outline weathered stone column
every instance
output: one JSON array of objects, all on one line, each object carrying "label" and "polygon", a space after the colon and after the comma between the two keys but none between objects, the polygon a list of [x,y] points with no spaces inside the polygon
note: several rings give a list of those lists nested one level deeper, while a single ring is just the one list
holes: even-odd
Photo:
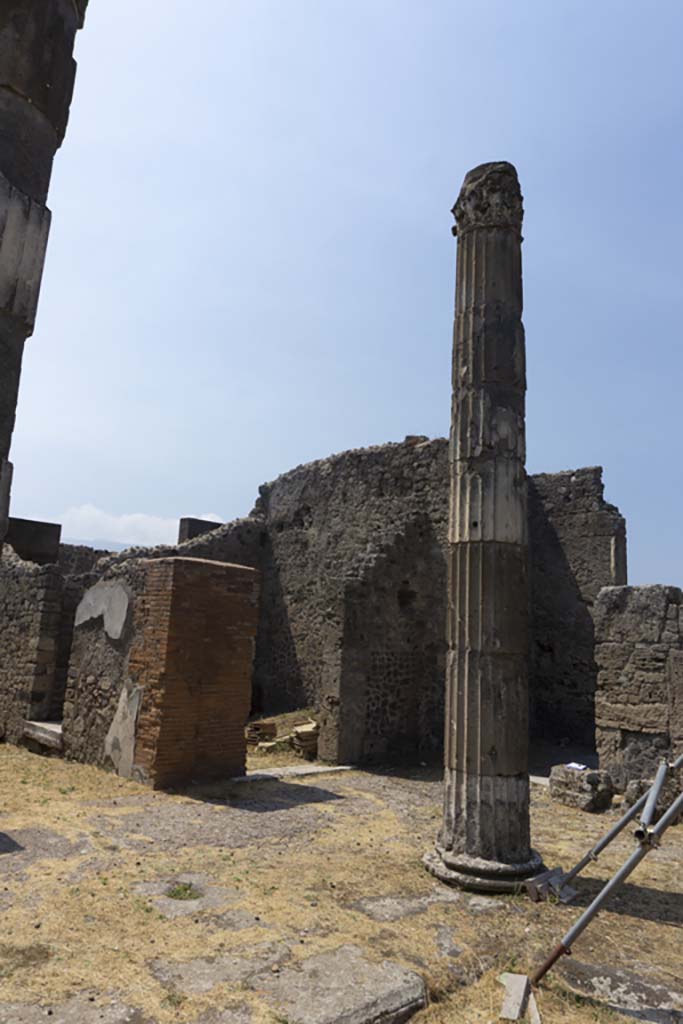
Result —
[{"label": "weathered stone column", "polygon": [[8,457],[14,424],[24,343],[33,332],[51,214],[45,206],[54,156],[64,137],[77,66],[72,56],[76,31],[82,27],[88,0],[4,0],[0,6],[0,550],[6,530],[11,473]]},{"label": "weathered stone column", "polygon": [[427,868],[444,881],[477,890],[510,891],[540,867],[540,859],[530,849],[528,755],[528,561],[525,458],[525,346],[522,322],[521,229],[523,212],[521,191],[514,166],[503,162],[481,165],[468,173],[454,208],[458,241],[453,360],[453,396],[450,452],[451,486],[449,537],[448,654],[446,688],[445,798],[443,826],[434,851],[425,857]]}]

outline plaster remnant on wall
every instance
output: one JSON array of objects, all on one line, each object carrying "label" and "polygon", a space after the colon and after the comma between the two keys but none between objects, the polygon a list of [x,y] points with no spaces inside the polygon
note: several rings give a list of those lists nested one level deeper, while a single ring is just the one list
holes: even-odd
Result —
[{"label": "plaster remnant on wall", "polygon": [[144,688],[137,686],[130,687],[124,686],[121,691],[116,711],[104,743],[105,756],[110,759],[118,775],[128,778],[132,778],[135,747],[135,740],[138,716]]},{"label": "plaster remnant on wall", "polygon": [[76,611],[74,624],[76,628],[93,619],[103,617],[105,633],[113,640],[120,640],[126,624],[130,602],[130,594],[125,585],[117,581],[100,581],[86,591]]}]

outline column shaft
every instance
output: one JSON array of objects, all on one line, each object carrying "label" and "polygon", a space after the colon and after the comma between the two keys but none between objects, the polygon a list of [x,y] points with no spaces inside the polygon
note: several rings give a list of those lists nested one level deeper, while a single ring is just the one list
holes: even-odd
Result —
[{"label": "column shaft", "polygon": [[83,23],[88,0],[5,0],[0,11],[0,551],[8,518],[11,466],[8,460],[15,415],[24,342],[33,332],[50,220],[46,201],[54,156],[64,137],[76,70],[72,54],[76,33]]},{"label": "column shaft", "polygon": [[468,174],[455,207],[458,240],[453,358],[453,395],[450,452],[451,496],[449,525],[448,644],[446,695],[444,819],[435,854],[427,855],[427,866],[445,880],[472,888],[502,890],[514,888],[520,878],[534,871],[540,862],[530,849],[528,759],[528,556],[525,461],[525,354],[522,315],[521,243],[522,198],[514,168],[507,163],[482,165]]}]

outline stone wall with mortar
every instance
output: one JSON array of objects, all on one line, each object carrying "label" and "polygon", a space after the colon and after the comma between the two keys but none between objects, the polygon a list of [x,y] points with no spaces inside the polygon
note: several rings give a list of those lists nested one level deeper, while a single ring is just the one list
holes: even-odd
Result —
[{"label": "stone wall with mortar", "polygon": [[86,574],[92,572],[100,559],[109,557],[112,553],[108,551],[94,548],[84,545],[60,544],[57,562],[60,569],[65,576]]},{"label": "stone wall with mortar", "polygon": [[[63,712],[63,738],[65,754],[71,759],[108,767],[116,766],[111,752],[106,749],[105,742],[124,691],[133,691],[128,669],[130,652],[136,633],[136,608],[144,592],[145,582],[145,563],[131,558],[123,564],[115,567],[95,584],[104,600],[108,595],[119,614],[112,624],[110,616],[93,600],[75,618]],[[80,598],[92,593],[92,587]]]},{"label": "stone wall with mortar", "polygon": [[[73,631],[75,610],[85,590],[97,580],[97,576],[87,572],[76,575],[63,571],[93,564],[103,553],[79,547],[77,558],[68,557],[64,563],[52,563],[42,566],[22,558],[6,542],[0,562],[0,591],[2,595],[0,613],[0,703],[4,708],[3,717],[14,723],[7,735],[18,741],[21,737],[21,722],[27,718],[52,721],[61,720]],[[26,678],[28,665],[33,665],[33,649],[40,652],[34,669],[40,676],[40,683],[30,687],[35,694],[27,711],[26,686],[16,686],[13,680]]]},{"label": "stone wall with mortar", "polygon": [[258,573],[253,569],[206,560],[183,558],[132,559],[114,566],[85,596],[77,612],[64,719],[64,746],[67,757],[115,768],[120,773],[159,786],[184,783],[194,779],[243,773],[246,753],[244,729],[250,706],[253,651],[258,611]]},{"label": "stone wall with mortar", "polygon": [[598,684],[596,698],[596,738],[601,767],[610,772],[617,787],[622,790],[630,780],[651,778],[660,759],[683,752],[683,593],[678,587],[656,586],[603,588],[595,603],[596,660],[598,667]]},{"label": "stone wall with mortar", "polygon": [[40,566],[20,560],[9,546],[5,544],[0,561],[0,736],[12,742],[21,741],[25,719],[49,719],[54,690],[59,637],[62,584],[61,576],[55,565]]},{"label": "stone wall with mortar", "polygon": [[[442,744],[446,595],[446,540],[448,497],[447,441],[415,438],[406,443],[348,452],[296,469],[262,488],[256,510],[266,522],[267,541],[262,550],[263,591],[254,682],[255,698],[263,710],[274,711],[307,704],[320,705],[323,722],[321,752],[332,759],[379,759],[402,752],[410,760],[437,752]],[[530,477],[530,542],[532,566],[532,651],[530,684],[533,728],[539,734],[593,741],[596,668],[593,656],[592,602],[602,586],[625,582],[626,562],[625,524],[617,509],[604,501],[600,468]]]},{"label": "stone wall with mortar", "polygon": [[604,501],[601,468],[593,467],[572,472],[536,475],[529,478],[529,513],[532,607],[531,640],[531,706],[533,731],[591,745],[594,741],[595,697],[597,673],[594,652],[593,605],[601,588],[610,585],[624,585],[627,581],[625,521],[616,507]]},{"label": "stone wall with mortar", "polygon": [[[445,552],[448,508],[447,440],[413,437],[401,443],[350,451],[297,468],[262,487],[253,514],[179,546],[135,548],[100,561],[99,572],[130,557],[188,556],[230,561],[259,568],[263,577],[253,682],[253,708],[270,714],[315,704],[322,712],[321,752],[332,760],[405,756],[408,760],[435,754],[442,745],[446,594]],[[617,509],[605,502],[599,467],[530,477],[530,540],[532,567],[532,631],[531,692],[533,728],[537,733],[593,742],[596,669],[593,653],[592,604],[601,586],[626,582],[625,524]]]}]

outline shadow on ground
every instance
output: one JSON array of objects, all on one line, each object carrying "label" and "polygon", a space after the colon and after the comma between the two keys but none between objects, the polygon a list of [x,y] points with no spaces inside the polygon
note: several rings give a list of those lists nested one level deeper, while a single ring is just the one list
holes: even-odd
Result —
[{"label": "shadow on ground", "polygon": [[5,833],[0,833],[0,855],[21,852],[25,849],[22,845],[18,843],[9,835]]},{"label": "shadow on ground", "polygon": [[[672,892],[626,882],[606,901],[605,910],[625,916],[660,923],[674,924],[683,927],[683,893]],[[579,891],[571,905],[581,909],[587,907],[601,891],[605,883],[597,879],[584,878],[579,880],[577,887]]]},{"label": "shadow on ground", "polygon": [[184,797],[204,803],[229,806],[246,811],[262,813],[286,810],[303,805],[325,803],[345,800],[344,796],[318,786],[287,782],[283,780],[255,781],[236,785],[224,784],[220,787],[203,788],[193,788],[181,792]]}]

